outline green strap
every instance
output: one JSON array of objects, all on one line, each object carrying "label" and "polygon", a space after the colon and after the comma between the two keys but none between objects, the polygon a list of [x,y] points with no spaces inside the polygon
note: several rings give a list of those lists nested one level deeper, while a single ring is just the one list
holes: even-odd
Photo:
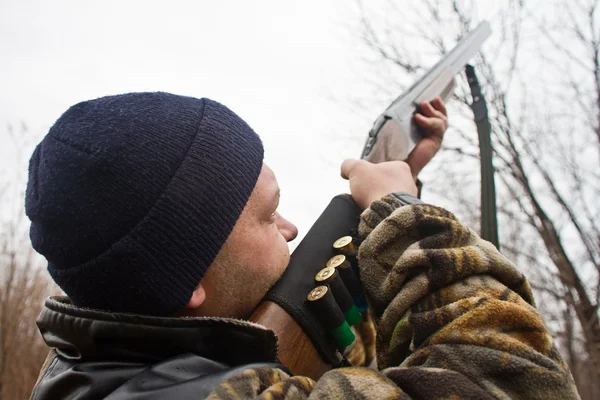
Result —
[{"label": "green strap", "polygon": [[473,66],[467,64],[466,69],[466,74],[472,95],[473,101],[470,106],[474,114],[474,120],[476,124],[479,138],[481,169],[481,235],[483,239],[489,241],[499,249],[495,187],[494,178],[493,155],[493,150],[491,140],[491,126],[488,117],[488,111],[485,99],[483,95]]}]

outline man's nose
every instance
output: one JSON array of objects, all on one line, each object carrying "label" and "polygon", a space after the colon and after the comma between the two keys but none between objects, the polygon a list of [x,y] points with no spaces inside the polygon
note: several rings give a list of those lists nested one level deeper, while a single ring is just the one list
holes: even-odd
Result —
[{"label": "man's nose", "polygon": [[290,242],[296,238],[298,234],[298,230],[296,226],[292,223],[277,213],[277,219],[276,223],[279,230],[286,240],[286,241]]}]

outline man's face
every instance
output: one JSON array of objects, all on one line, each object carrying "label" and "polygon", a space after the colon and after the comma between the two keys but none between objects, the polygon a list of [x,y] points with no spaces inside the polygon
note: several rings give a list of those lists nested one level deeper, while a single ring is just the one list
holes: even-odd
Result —
[{"label": "man's face", "polygon": [[263,164],[257,183],[242,213],[227,240],[201,282],[206,292],[206,299],[196,311],[196,315],[227,317],[247,319],[263,297],[280,277],[289,263],[290,255],[287,242],[293,240],[297,234],[297,228],[277,213],[280,195],[279,187],[273,171]]}]

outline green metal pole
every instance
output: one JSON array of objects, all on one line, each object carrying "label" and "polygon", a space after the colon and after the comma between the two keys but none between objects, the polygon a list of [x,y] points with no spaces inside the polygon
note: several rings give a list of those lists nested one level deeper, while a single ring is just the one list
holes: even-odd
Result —
[{"label": "green metal pole", "polygon": [[483,239],[489,241],[499,249],[496,198],[494,177],[493,154],[493,149],[491,139],[491,125],[489,121],[487,105],[477,78],[473,66],[467,64],[466,69],[466,73],[473,100],[470,106],[474,114],[474,120],[476,124],[479,138],[481,175],[481,235]]}]

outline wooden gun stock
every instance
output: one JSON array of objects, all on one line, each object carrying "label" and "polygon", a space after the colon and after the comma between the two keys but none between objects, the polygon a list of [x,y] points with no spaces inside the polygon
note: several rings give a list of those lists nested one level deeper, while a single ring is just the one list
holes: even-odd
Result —
[{"label": "wooden gun stock", "polygon": [[320,356],[309,338],[298,324],[283,308],[271,301],[264,301],[258,307],[250,318],[250,321],[260,324],[274,331],[278,338],[279,350],[279,358],[280,362],[292,371],[295,375],[306,376],[311,378],[317,380],[326,372],[332,368],[332,366],[324,362]]}]

